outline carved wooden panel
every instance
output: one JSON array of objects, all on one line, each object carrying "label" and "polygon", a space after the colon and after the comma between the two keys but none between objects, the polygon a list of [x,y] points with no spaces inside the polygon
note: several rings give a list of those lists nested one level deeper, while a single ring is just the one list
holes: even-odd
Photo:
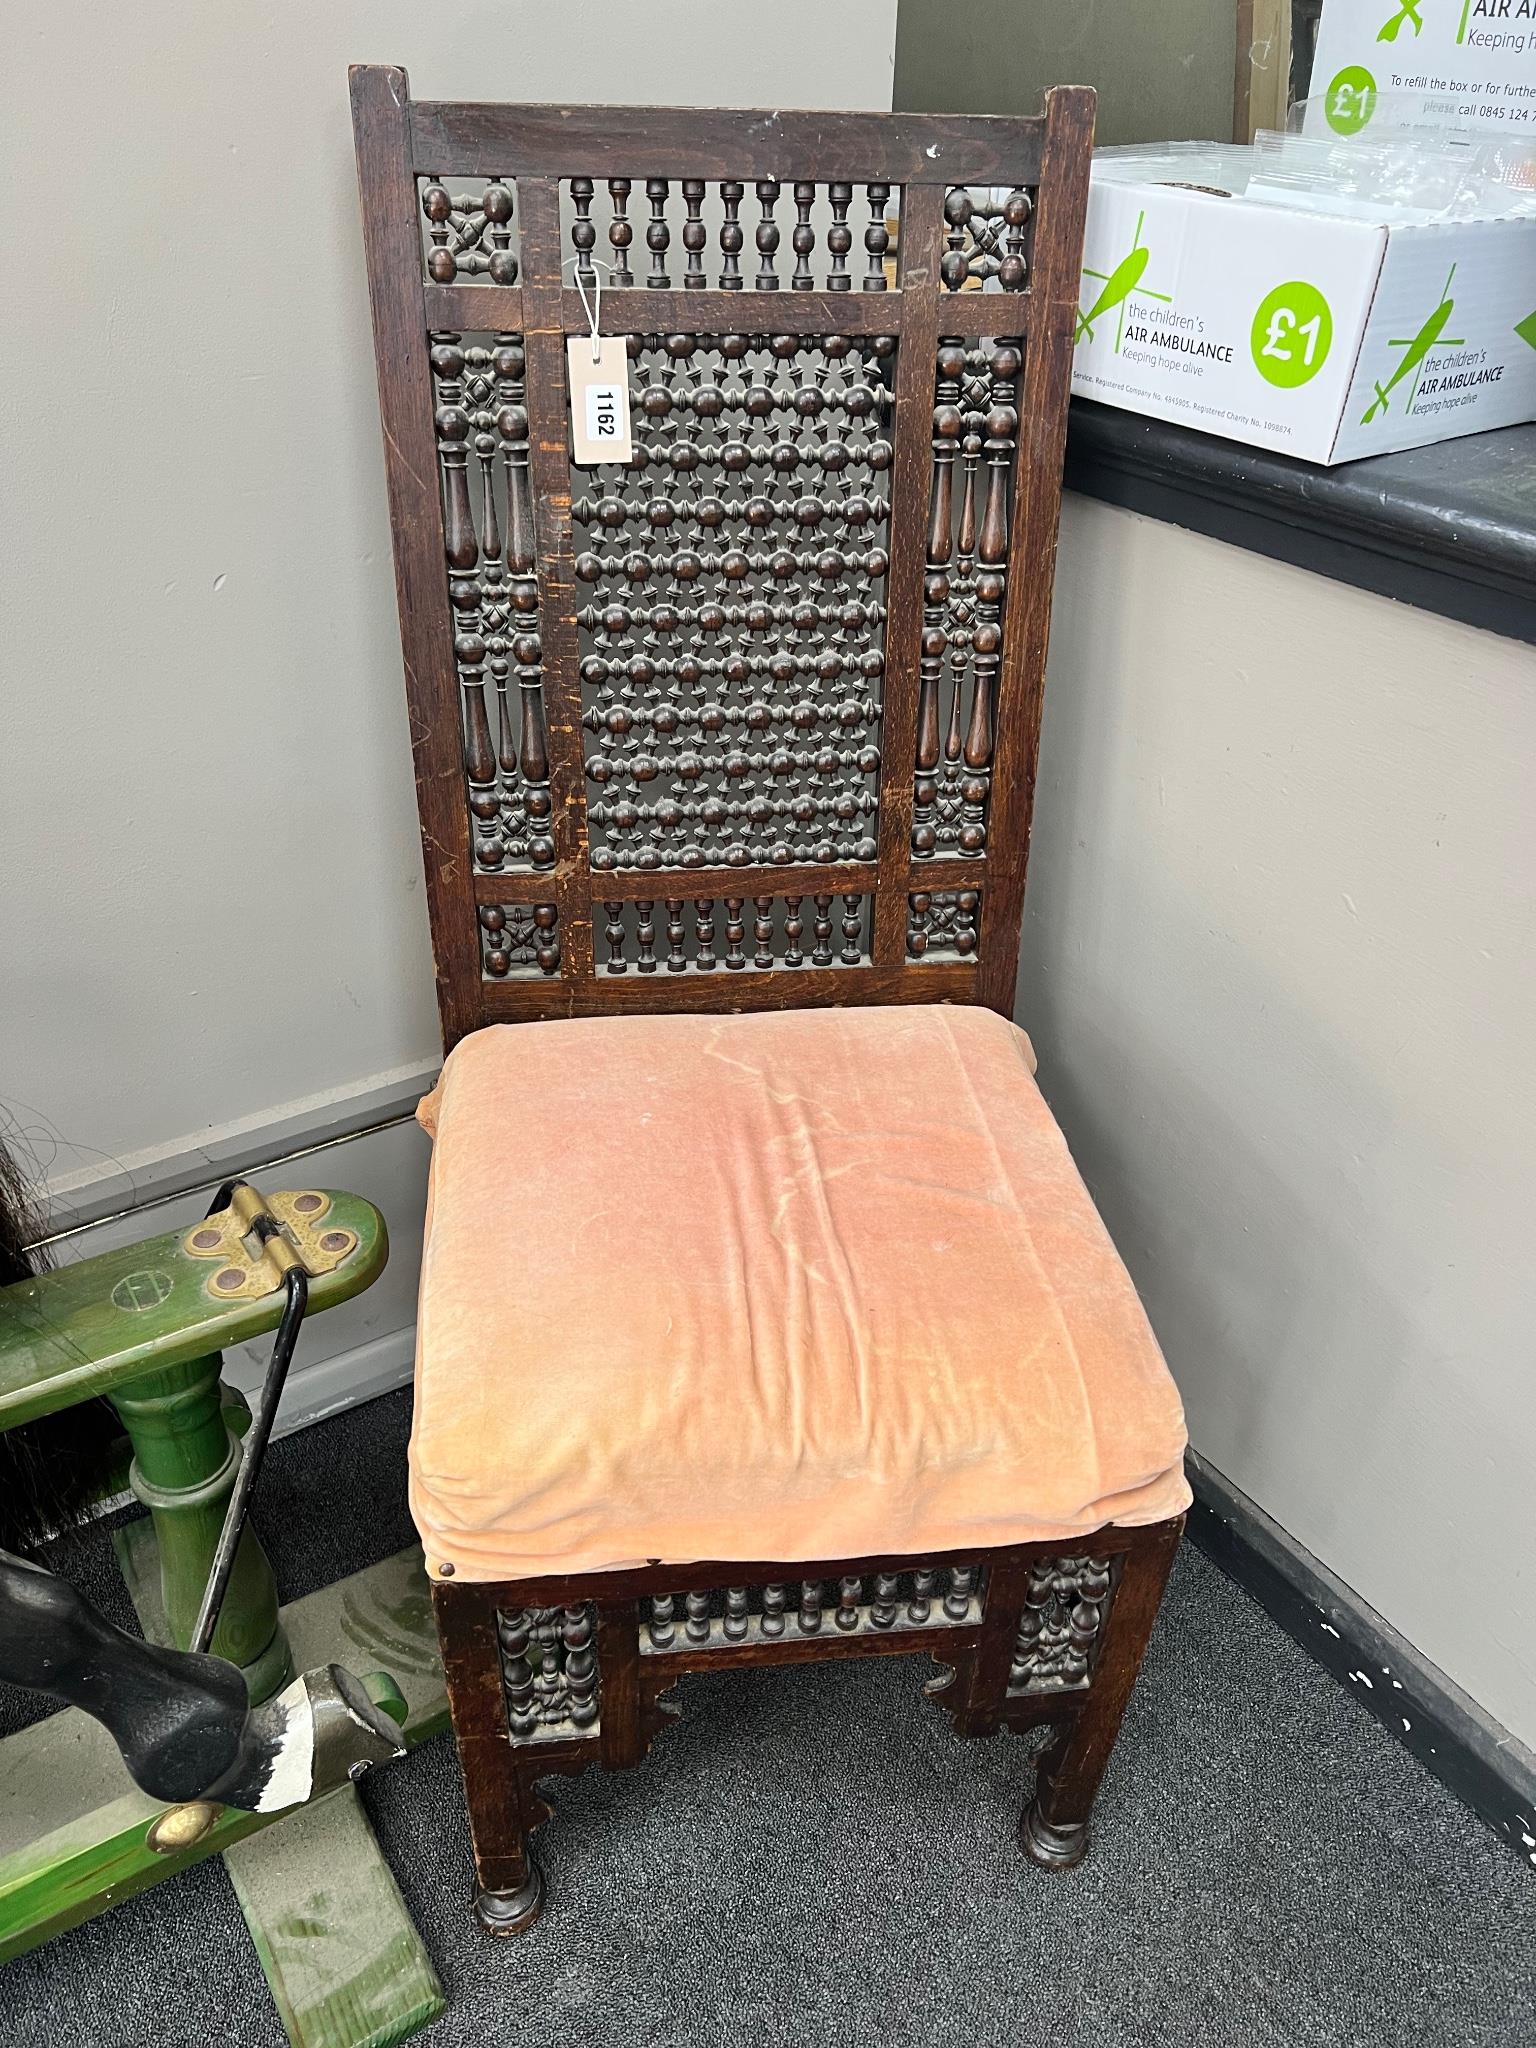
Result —
[{"label": "carved wooden panel", "polygon": [[507,288],[518,283],[520,271],[517,243],[515,188],[510,180],[492,178],[473,191],[450,191],[439,179],[427,177],[418,181],[423,222],[423,258],[426,276],[437,284],[478,281]]},{"label": "carved wooden panel", "polygon": [[444,540],[453,631],[453,657],[460,685],[464,776],[477,870],[550,870],[555,860],[536,561],[528,462],[529,419],[525,401],[526,354],[520,334],[469,336],[444,331],[431,336],[430,360],[437,404],[434,417],[444,510]]},{"label": "carved wooden panel", "polygon": [[1033,192],[1018,186],[999,198],[985,192],[975,193],[964,187],[953,187],[945,194],[946,247],[940,269],[945,290],[954,291],[992,284],[1004,292],[1024,291],[1029,281],[1033,221],[1035,204]]},{"label": "carved wooden panel", "polygon": [[947,853],[973,858],[985,852],[1002,652],[1023,354],[1016,338],[972,343],[949,336],[939,346],[934,414],[934,451],[923,614],[912,843],[918,858]]},{"label": "carved wooden panel", "polygon": [[482,972],[487,979],[496,980],[525,975],[553,976],[559,973],[560,960],[557,905],[549,904],[482,904],[477,912],[481,930]]},{"label": "carved wooden panel", "polygon": [[[362,66],[353,93],[427,888],[445,1040],[495,1020],[611,1010],[950,999],[1012,1006],[1091,128],[1091,96],[1062,88],[1036,120],[541,107],[413,102],[402,72]],[[565,340],[593,328],[626,341],[635,456],[620,468],[572,464]]]},{"label": "carved wooden panel", "polygon": [[561,1741],[596,1732],[599,1722],[600,1675],[595,1645],[596,1609],[588,1604],[564,1607],[535,1607],[497,1611],[496,1626],[509,1733],[516,1742]]},{"label": "carved wooden panel", "polygon": [[1032,1570],[1007,1687],[1009,1696],[1087,1688],[1105,1624],[1114,1577],[1113,1560],[1082,1555],[1041,1560]]},{"label": "carved wooden panel", "polygon": [[976,889],[938,892],[916,892],[909,897],[908,952],[912,958],[939,957],[975,960],[979,941],[980,893]]},{"label": "carved wooden panel", "polygon": [[578,470],[573,477],[581,661],[591,855],[593,870],[769,866],[873,860],[888,547],[892,336],[673,335],[630,338],[634,459],[627,467]]}]

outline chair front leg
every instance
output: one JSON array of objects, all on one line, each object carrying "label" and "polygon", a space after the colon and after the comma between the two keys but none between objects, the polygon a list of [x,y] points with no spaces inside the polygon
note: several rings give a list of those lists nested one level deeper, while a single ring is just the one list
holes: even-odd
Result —
[{"label": "chair front leg", "polygon": [[497,1641],[495,1605],[486,1588],[433,1586],[432,1592],[452,1722],[465,1789],[475,1872],[473,1911],[483,1929],[497,1935],[519,1933],[538,1917],[544,1901],[544,1880],[530,1850],[530,1834],[542,1815],[535,1810],[537,1796],[510,1740]]},{"label": "chair front leg", "polygon": [[1104,1639],[1087,1697],[1074,1717],[1054,1739],[1039,1763],[1035,1795],[1021,1819],[1020,1840],[1032,1861],[1048,1869],[1070,1868],[1083,1860],[1088,1848],[1091,1813],[1154,1624],[1183,1526],[1183,1517],[1155,1527],[1146,1540],[1126,1554],[1106,1625]]}]

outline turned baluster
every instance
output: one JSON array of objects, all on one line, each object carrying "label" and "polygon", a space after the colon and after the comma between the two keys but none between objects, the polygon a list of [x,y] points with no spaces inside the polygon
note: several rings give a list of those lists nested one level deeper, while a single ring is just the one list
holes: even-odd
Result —
[{"label": "turned baluster", "polygon": [[726,949],[725,963],[729,969],[742,969],[747,964],[743,948],[745,929],[743,914],[745,898],[727,896],[725,900],[727,917],[726,926]]},{"label": "turned baluster", "polygon": [[797,212],[797,222],[790,239],[796,259],[791,284],[792,290],[807,291],[815,289],[815,279],[809,257],[815,246],[815,231],[811,224],[811,216],[816,190],[814,182],[796,182],[792,190]]},{"label": "turned baluster", "polygon": [[844,964],[857,965],[862,957],[863,900],[857,893],[843,895],[844,912],[841,923],[841,930],[843,942],[840,957]]},{"label": "turned baluster", "polygon": [[786,1593],[783,1584],[767,1584],[763,1590],[763,1605],[760,1625],[762,1634],[769,1638],[778,1638],[784,1634],[785,1624]]},{"label": "turned baluster", "polygon": [[549,761],[543,710],[541,637],[535,631],[524,631],[513,637],[512,648],[522,706],[520,754],[525,787],[524,798],[530,833],[528,845],[531,863],[538,870],[554,866],[554,844],[550,829],[552,808]]},{"label": "turned baluster", "polygon": [[977,1572],[974,1567],[953,1567],[949,1574],[950,1585],[943,1602],[944,1611],[947,1617],[954,1621],[963,1621],[968,1613]]},{"label": "turned baluster", "polygon": [[772,943],[773,935],[773,898],[769,896],[754,897],[755,916],[753,930],[755,946],[753,961],[754,967],[761,970],[770,969],[773,965]]},{"label": "turned baluster", "polygon": [[707,244],[707,230],[701,218],[701,208],[706,186],[702,180],[686,179],[681,182],[687,215],[680,237],[687,256],[683,283],[686,289],[701,289],[707,286],[707,277],[702,262],[702,254]]},{"label": "turned baluster", "polygon": [[939,264],[942,284],[950,291],[959,291],[965,286],[970,270],[969,230],[973,209],[969,193],[963,188],[953,188],[946,194],[943,210],[947,228],[946,240],[947,246]]},{"label": "turned baluster", "polygon": [[928,892],[915,892],[908,898],[908,928],[907,943],[909,956],[920,959],[927,951],[930,937],[932,897]]},{"label": "turned baluster", "polygon": [[835,182],[828,185],[828,198],[834,221],[827,234],[827,246],[832,260],[826,286],[833,291],[847,291],[851,289],[851,275],[848,268],[848,254],[852,247],[853,235],[847,217],[854,189],[850,183]]},{"label": "turned baluster", "polygon": [[646,179],[645,189],[650,208],[650,217],[646,231],[646,241],[650,256],[650,267],[647,281],[648,289],[670,289],[670,278],[666,265],[666,257],[670,244],[670,229],[665,215],[670,182],[666,179]]},{"label": "turned baluster", "polygon": [[830,965],[833,959],[832,938],[833,924],[830,912],[832,899],[831,894],[816,894],[813,899],[815,910],[813,929],[813,944],[812,964],[820,966]]},{"label": "turned baluster", "polygon": [[740,269],[740,253],[744,244],[744,232],[739,222],[738,211],[745,189],[743,183],[725,180],[720,186],[724,218],[720,231],[720,245],[722,253],[722,272],[719,282],[721,290],[738,291],[744,288]]},{"label": "turned baluster", "polygon": [[715,949],[716,932],[713,899],[695,899],[696,920],[695,925],[696,951],[695,966],[698,971],[712,970],[717,964]]},{"label": "turned baluster", "polygon": [[930,1620],[932,1601],[938,1587],[939,1573],[934,1570],[919,1570],[914,1575],[914,1591],[908,1605],[908,1618],[915,1626],[922,1626]]},{"label": "turned baluster", "polygon": [[684,919],[684,904],[682,899],[666,899],[668,951],[666,965],[669,972],[679,972],[686,969],[687,963],[684,945],[686,930]]},{"label": "turned baluster", "polygon": [[[978,923],[979,891],[964,890],[957,893],[955,901],[954,944],[956,952],[962,957],[968,957],[975,952],[978,940]],[[962,842],[961,851],[970,850]]]},{"label": "turned baluster", "polygon": [[675,1596],[670,1594],[660,1594],[651,1597],[648,1630],[649,1641],[658,1649],[670,1648],[675,1639]]},{"label": "turned baluster", "polygon": [[532,910],[535,935],[535,962],[544,975],[553,975],[559,972],[560,956],[557,932],[558,918],[558,906],[554,904],[536,904]]},{"label": "turned baluster", "polygon": [[598,1664],[594,1646],[593,1612],[588,1605],[565,1607],[562,1628],[564,1651],[564,1673],[570,1701],[570,1718],[579,1727],[591,1726],[598,1718]]},{"label": "turned baluster", "polygon": [[633,287],[634,280],[630,265],[629,252],[633,239],[633,228],[627,217],[627,201],[632,188],[632,181],[621,178],[607,180],[612,210],[607,237],[614,252],[612,283],[618,288]]},{"label": "turned baluster", "polygon": [[528,1652],[531,1641],[531,1619],[526,1609],[500,1613],[496,1621],[502,1657],[503,1685],[507,1705],[509,1729],[514,1736],[527,1736],[537,1728],[534,1675]]},{"label": "turned baluster", "polygon": [[707,1642],[710,1634],[710,1599],[707,1591],[689,1591],[685,1600],[686,1611],[685,1632],[688,1638],[695,1643]]},{"label": "turned baluster", "polygon": [[636,935],[637,957],[637,971],[642,974],[655,973],[658,964],[655,954],[656,926],[654,919],[654,899],[643,899],[636,902],[637,924]]},{"label": "turned baluster", "polygon": [[884,292],[887,288],[885,259],[890,243],[890,235],[885,223],[885,207],[892,188],[887,184],[871,182],[866,189],[872,218],[865,232],[864,241],[867,254],[867,272],[862,285],[863,292]]},{"label": "turned baluster", "polygon": [[775,222],[773,211],[781,190],[780,181],[772,179],[761,179],[756,182],[755,193],[761,207],[761,219],[755,231],[755,244],[760,258],[754,285],[757,291],[775,291],[780,287],[775,265],[775,256],[780,243],[780,232]]},{"label": "turned baluster", "polygon": [[807,1581],[801,1583],[798,1616],[798,1625],[802,1634],[813,1635],[819,1633],[822,1621],[822,1608],[823,1588],[821,1582]]},{"label": "turned baluster", "polygon": [[452,283],[457,273],[457,265],[454,253],[450,246],[452,201],[445,187],[434,179],[423,188],[421,200],[423,211],[429,223],[428,236],[431,245],[426,264],[427,273],[432,280],[439,283]]},{"label": "turned baluster", "polygon": [[1029,193],[1017,188],[1009,194],[1004,204],[1002,216],[1006,227],[1006,249],[998,270],[999,283],[1004,291],[1017,291],[1023,289],[1027,279],[1027,261],[1025,253],[1027,226],[1034,208]]},{"label": "turned baluster", "polygon": [[851,1632],[857,1629],[859,1621],[859,1604],[862,1593],[862,1580],[856,1577],[842,1577],[839,1582],[839,1601],[834,1616],[834,1624],[841,1632]]},{"label": "turned baluster", "polygon": [[576,275],[582,286],[589,291],[595,286],[597,277],[591,254],[596,242],[596,229],[590,218],[595,183],[589,178],[577,177],[569,182],[576,217],[571,230],[571,239],[577,256]]},{"label": "turned baluster", "polygon": [[607,920],[604,936],[610,950],[610,956],[606,964],[606,972],[612,975],[622,974],[627,971],[627,963],[623,956],[626,932],[623,916],[624,906],[622,901],[604,903]]},{"label": "turned baluster", "polygon": [[785,950],[783,958],[785,967],[797,967],[803,963],[804,955],[800,944],[804,931],[804,922],[800,912],[804,897],[796,895],[785,897]]},{"label": "turned baluster", "polygon": [[878,1574],[875,1579],[874,1594],[869,1611],[870,1624],[877,1629],[886,1629],[893,1625],[896,1617],[899,1588],[899,1576],[892,1574]]},{"label": "turned baluster", "polygon": [[727,1640],[740,1641],[747,1636],[749,1625],[748,1600],[747,1587],[727,1587],[723,1633]]}]

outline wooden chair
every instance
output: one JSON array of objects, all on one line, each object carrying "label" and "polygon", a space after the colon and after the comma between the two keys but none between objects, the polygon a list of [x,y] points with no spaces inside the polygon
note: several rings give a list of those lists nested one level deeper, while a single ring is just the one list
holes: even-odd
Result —
[{"label": "wooden chair", "polygon": [[[448,1067],[423,1116],[436,1133],[411,1463],[473,1833],[478,1917],[494,1933],[527,1927],[543,1902],[528,1836],[545,1817],[538,1779],[642,1759],[686,1673],[841,1656],[931,1653],[939,1698],[964,1736],[1051,1726],[1022,1846],[1048,1868],[1076,1863],[1188,1505],[1179,1403],[1130,1287],[1034,1086],[1027,1044],[1012,1023],[1094,97],[1063,87],[1030,120],[412,102],[401,70],[362,67],[351,80],[426,877]],[[627,466],[572,467],[566,342],[624,336],[634,448]]]}]

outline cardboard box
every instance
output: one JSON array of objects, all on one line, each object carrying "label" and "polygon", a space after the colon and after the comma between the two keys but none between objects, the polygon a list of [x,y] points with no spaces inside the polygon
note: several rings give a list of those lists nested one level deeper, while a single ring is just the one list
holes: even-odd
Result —
[{"label": "cardboard box", "polygon": [[1090,194],[1073,379],[1073,393],[1323,464],[1405,448],[1536,418],[1536,217],[1391,225],[1192,189],[1222,182],[1233,153],[1213,148],[1207,156],[1134,157],[1124,151],[1096,164]]},{"label": "cardboard box", "polygon": [[1372,134],[1384,110],[1396,121],[1428,122],[1485,137],[1518,139],[1536,137],[1536,0],[1326,0],[1319,25],[1304,125],[1306,133]]}]

